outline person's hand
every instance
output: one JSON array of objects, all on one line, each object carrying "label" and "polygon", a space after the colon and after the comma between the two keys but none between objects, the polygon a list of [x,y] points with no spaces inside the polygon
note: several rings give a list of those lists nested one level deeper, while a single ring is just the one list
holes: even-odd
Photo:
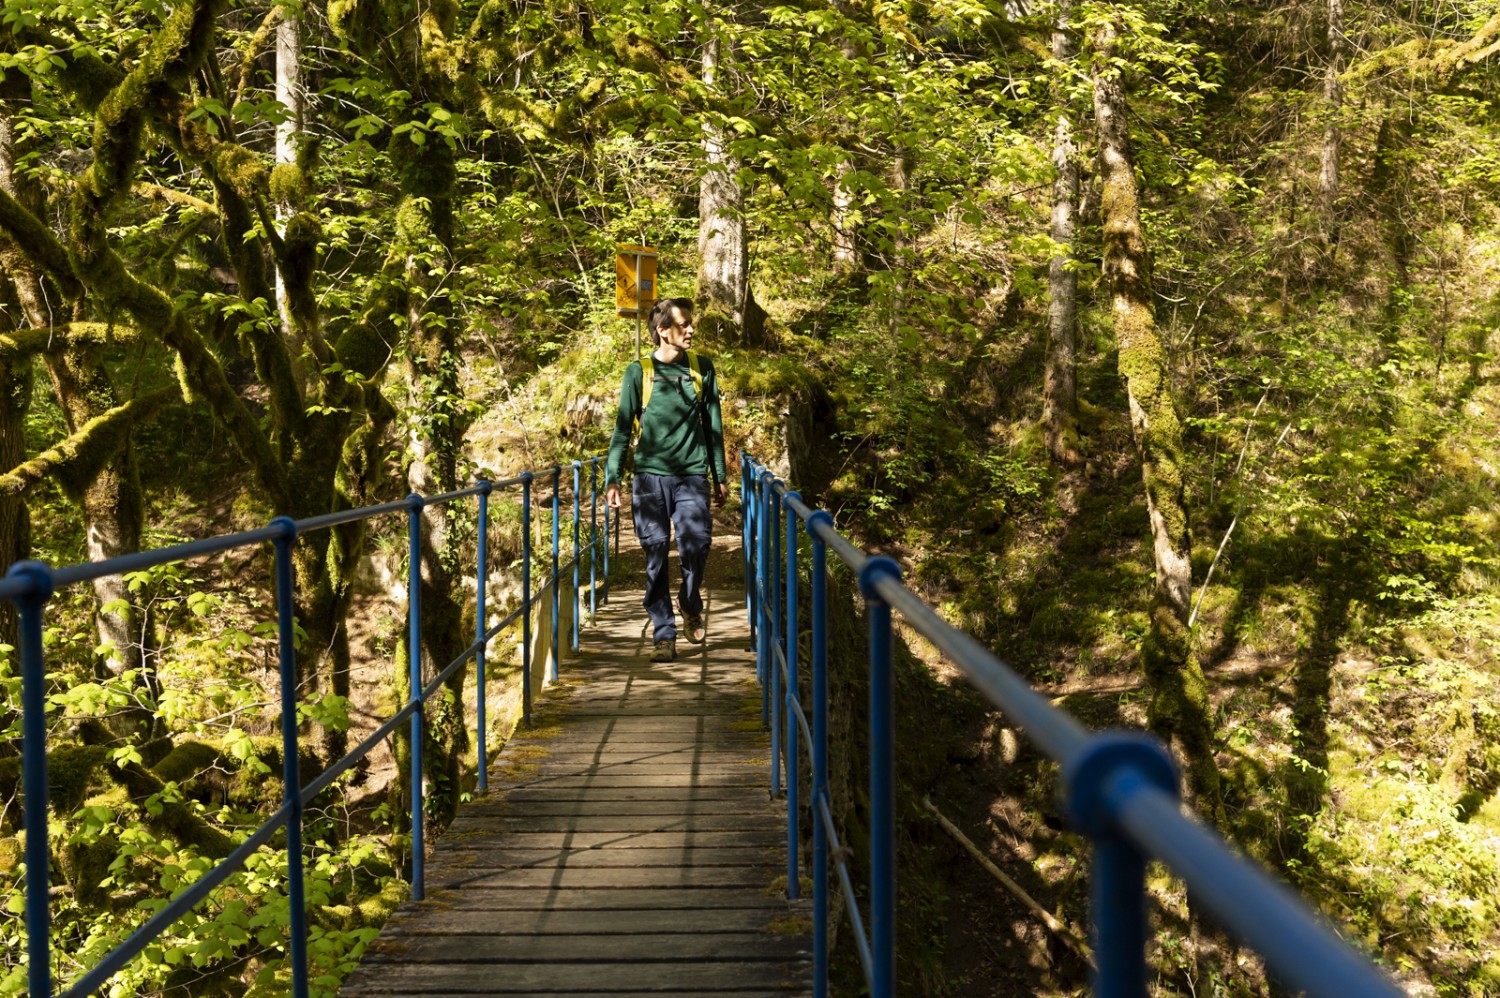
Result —
[{"label": "person's hand", "polygon": [[722,508],[728,500],[729,492],[727,483],[721,482],[717,486],[715,501],[716,506]]},{"label": "person's hand", "polygon": [[611,508],[618,509],[621,505],[621,494],[619,484],[609,484],[606,489],[606,497],[607,505]]}]

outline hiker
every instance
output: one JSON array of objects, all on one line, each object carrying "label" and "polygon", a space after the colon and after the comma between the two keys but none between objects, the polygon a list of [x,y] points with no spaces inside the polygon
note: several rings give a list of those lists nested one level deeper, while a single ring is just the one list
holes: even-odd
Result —
[{"label": "hiker", "polygon": [[675,525],[681,573],[678,601],[687,640],[701,644],[705,638],[702,587],[712,532],[710,484],[716,505],[723,506],[728,496],[719,392],[712,360],[690,349],[694,333],[691,299],[675,298],[658,300],[650,311],[647,325],[655,350],[643,360],[629,363],[623,376],[618,413],[606,469],[606,499],[610,507],[619,509],[622,473],[634,426],[639,434],[635,445],[632,509],[636,535],[646,555],[646,593],[643,603],[653,625],[652,662],[672,661],[676,655],[677,624],[668,587],[668,545]]}]

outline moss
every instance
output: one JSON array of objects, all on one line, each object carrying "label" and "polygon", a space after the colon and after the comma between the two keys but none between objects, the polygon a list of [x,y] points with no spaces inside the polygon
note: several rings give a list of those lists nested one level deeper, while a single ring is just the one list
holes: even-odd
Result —
[{"label": "moss", "polygon": [[268,189],[269,176],[265,165],[258,154],[235,143],[219,142],[213,149],[208,159],[214,172],[241,197],[249,199],[264,195]]},{"label": "moss", "polygon": [[194,70],[211,51],[216,19],[221,3],[217,0],[201,0],[176,7],[154,36],[151,45],[136,65],[97,105],[93,144],[94,158],[86,183],[102,210],[127,189],[139,157],[146,118],[146,105],[159,88],[182,90]]},{"label": "moss", "polygon": [[58,816],[67,817],[79,809],[91,792],[99,788],[98,769],[108,758],[108,750],[102,746],[91,745],[61,744],[48,753],[48,777],[50,805]]},{"label": "moss", "polygon": [[125,75],[120,68],[107,64],[95,53],[85,50],[74,49],[62,68],[56,69],[56,77],[63,88],[76,97],[86,110],[93,111],[120,82]]},{"label": "moss", "polygon": [[221,752],[217,747],[203,742],[189,741],[176,747],[163,759],[151,768],[153,773],[162,780],[172,782],[184,782],[206,769],[220,762]]},{"label": "moss", "polygon": [[69,497],[80,498],[94,481],[100,471],[129,440],[130,429],[136,420],[149,417],[173,395],[171,391],[159,391],[111,409],[89,421],[70,437],[0,478],[0,494],[18,495],[25,494],[44,478],[54,479]]},{"label": "moss", "polygon": [[278,163],[271,170],[269,176],[269,193],[272,200],[277,204],[293,208],[303,208],[309,193],[309,188],[303,173],[294,163]]},{"label": "moss", "polygon": [[311,313],[310,319],[315,320],[316,312],[313,285],[319,261],[318,247],[324,233],[318,217],[308,212],[299,212],[288,219],[284,230],[281,264],[289,295],[294,299],[293,308],[300,313]]}]

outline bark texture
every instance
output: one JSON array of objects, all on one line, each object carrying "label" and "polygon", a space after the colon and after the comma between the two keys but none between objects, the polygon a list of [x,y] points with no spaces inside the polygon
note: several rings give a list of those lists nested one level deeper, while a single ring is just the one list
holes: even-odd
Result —
[{"label": "bark texture", "polygon": [[[144,502],[127,426],[108,440],[101,439],[60,481],[66,494],[79,505],[83,517],[88,558],[99,560],[138,550],[144,521]],[[124,579],[114,576],[94,580],[92,585],[99,606],[94,616],[99,642],[111,649],[99,664],[112,676],[134,669],[142,690],[152,690],[154,644],[147,615],[135,605]],[[47,355],[46,363],[69,434],[78,437],[84,429],[120,407],[116,389],[94,345],[62,337],[61,347]],[[46,275],[8,235],[0,235],[0,259],[21,319],[33,329],[50,329],[77,315],[77,287],[44,286]],[[31,101],[31,80],[24,74],[12,73],[0,87],[0,189],[18,204],[39,212],[44,199],[40,190],[15,171],[18,148],[11,124],[13,111]],[[17,358],[0,377],[4,389],[6,414],[22,421],[14,433],[0,432],[0,475],[21,467],[27,461],[21,430],[31,388],[31,357]],[[0,533],[8,540],[3,553],[7,560],[22,554],[27,533],[24,495],[10,495],[0,502],[21,505],[21,512],[0,511]],[[150,716],[144,706],[125,721],[127,726]],[[79,438],[86,451],[91,441]]]},{"label": "bark texture", "polygon": [[1340,186],[1340,163],[1344,88],[1342,80],[1346,60],[1347,46],[1345,35],[1343,0],[1328,0],[1328,61],[1325,70],[1324,93],[1325,113],[1327,117],[1321,153],[1319,180],[1319,207],[1325,230],[1325,241],[1331,246],[1337,244],[1340,235],[1336,209]]},{"label": "bark texture", "polygon": [[[1077,463],[1076,319],[1077,273],[1071,268],[1079,191],[1079,175],[1070,109],[1065,98],[1059,109],[1055,125],[1052,158],[1055,171],[1050,236],[1060,249],[1049,263],[1049,333],[1044,380],[1043,423],[1048,450],[1054,462],[1067,466]],[[1073,44],[1066,25],[1069,7],[1065,2],[1052,38],[1053,58],[1066,66],[1073,58]]]},{"label": "bark texture", "polygon": [[[765,337],[765,313],[754,298],[749,281],[748,233],[743,210],[743,192],[738,179],[739,163],[730,148],[727,131],[711,121],[704,124],[703,144],[705,167],[699,191],[699,240],[700,268],[697,293],[698,325],[712,338],[729,333],[745,345],[762,345]],[[712,33],[704,45],[702,60],[703,81],[710,89],[718,85],[723,42]]]},{"label": "bark texture", "polygon": [[1140,197],[1128,132],[1126,95],[1118,68],[1112,65],[1116,44],[1116,27],[1107,24],[1098,35],[1100,58],[1095,74],[1095,112],[1102,183],[1103,277],[1108,288],[1119,353],[1118,367],[1127,389],[1132,434],[1141,463],[1151,531],[1155,577],[1150,629],[1142,645],[1142,661],[1151,692],[1150,727],[1181,750],[1186,760],[1190,785],[1203,812],[1218,821],[1221,810],[1218,773],[1214,759],[1215,732],[1205,678],[1191,647],[1188,622],[1191,580],[1190,545],[1185,491],[1182,430],[1173,395],[1166,354],[1154,320],[1147,248],[1141,222]]},{"label": "bark texture", "polygon": [[[274,198],[278,232],[285,237],[287,222],[293,213],[292,199],[275,180],[277,171],[289,166],[296,170],[298,137],[302,129],[304,117],[304,97],[301,76],[301,19],[289,6],[276,29],[276,62],[275,97],[288,111],[288,117],[276,125],[272,194]],[[299,384],[306,387],[306,376],[301,357],[303,345],[300,326],[293,318],[284,273],[278,268],[275,278],[275,296],[283,334],[290,345],[294,372]],[[295,172],[288,174],[284,170],[281,176],[295,178]]]},{"label": "bark texture", "polygon": [[845,272],[856,269],[859,263],[859,256],[856,243],[857,229],[854,205],[854,193],[847,178],[855,170],[850,158],[844,157],[835,168],[831,201],[833,238],[832,247],[832,263],[836,271]]},{"label": "bark texture", "polygon": [[[26,460],[25,420],[30,404],[32,388],[32,357],[0,355],[0,470],[18,467]],[[28,558],[30,553],[30,517],[24,497],[0,495],[0,572],[7,570],[14,562]],[[16,146],[13,118],[16,98],[23,97],[18,85],[24,78],[17,73],[0,82],[0,182],[11,195],[15,195],[14,174]],[[16,329],[21,317],[19,307],[8,281],[0,280],[0,330],[9,333]],[[0,607],[0,642],[18,647],[16,608],[8,599]]]}]

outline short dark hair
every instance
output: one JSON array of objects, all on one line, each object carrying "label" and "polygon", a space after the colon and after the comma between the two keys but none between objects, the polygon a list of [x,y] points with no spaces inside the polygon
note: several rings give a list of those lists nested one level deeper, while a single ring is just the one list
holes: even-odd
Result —
[{"label": "short dark hair", "polygon": [[647,325],[654,346],[659,344],[660,340],[659,329],[670,327],[673,323],[671,309],[675,306],[686,316],[691,314],[694,309],[693,301],[689,298],[664,298],[656,301],[649,314]]}]

